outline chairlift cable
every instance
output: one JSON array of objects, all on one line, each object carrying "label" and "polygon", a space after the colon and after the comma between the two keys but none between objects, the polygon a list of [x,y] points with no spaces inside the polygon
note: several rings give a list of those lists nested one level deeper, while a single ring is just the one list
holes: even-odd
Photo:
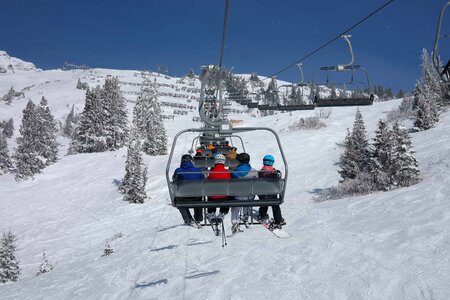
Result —
[{"label": "chairlift cable", "polygon": [[380,11],[393,2],[395,0],[391,0],[386,3],[353,25],[332,39],[322,45],[316,49],[295,62],[275,73],[270,76],[266,77],[267,78],[262,80],[266,80],[275,76],[289,69],[297,64],[302,62],[313,55],[337,40],[343,35],[347,34],[348,33],[352,30],[360,25],[374,15]]}]

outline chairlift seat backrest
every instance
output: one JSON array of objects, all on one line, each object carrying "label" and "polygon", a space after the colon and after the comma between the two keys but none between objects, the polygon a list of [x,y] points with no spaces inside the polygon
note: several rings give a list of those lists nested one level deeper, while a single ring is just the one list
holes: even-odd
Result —
[{"label": "chairlift seat backrest", "polygon": [[369,97],[347,98],[316,98],[316,103],[314,104],[318,107],[344,106],[355,106],[372,105],[373,103],[373,94]]},{"label": "chairlift seat backrest", "polygon": [[284,183],[284,179],[278,178],[239,178],[241,179],[217,180],[177,180],[173,182],[174,191],[175,197],[193,197],[216,196],[242,196],[249,195],[247,196],[256,195],[278,195],[282,193]]},{"label": "chairlift seat backrest", "polygon": [[[193,159],[194,166],[201,169],[204,168],[211,168],[215,166],[214,158],[212,157],[196,156]],[[239,161],[236,160],[238,159],[231,159],[231,160],[227,158],[225,163],[225,167],[235,167],[239,165]]]}]

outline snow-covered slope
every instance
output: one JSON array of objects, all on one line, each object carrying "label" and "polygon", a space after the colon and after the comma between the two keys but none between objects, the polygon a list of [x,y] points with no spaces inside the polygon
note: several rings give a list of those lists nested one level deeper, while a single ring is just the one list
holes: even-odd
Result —
[{"label": "snow-covered slope", "polygon": [[7,52],[3,51],[0,50],[0,73],[14,73],[18,71],[40,71],[42,70],[36,68],[36,66],[32,63],[23,61],[23,60],[14,57],[10,57]]},{"label": "snow-covered slope", "polygon": [[[112,152],[66,156],[62,145],[59,161],[31,180],[17,183],[11,175],[0,176],[0,233],[11,230],[18,236],[18,256],[24,273],[17,282],[0,285],[0,299],[250,299],[269,298],[290,299],[450,299],[450,237],[449,233],[450,223],[450,114],[444,114],[435,129],[412,134],[424,181],[415,186],[385,193],[318,203],[312,200],[317,190],[336,184],[339,178],[336,163],[341,152],[338,145],[344,138],[346,128],[352,125],[355,108],[333,108],[326,128],[315,131],[289,132],[287,128],[301,117],[311,115],[316,112],[295,112],[260,118],[238,113],[232,117],[244,120],[244,126],[268,126],[279,132],[289,164],[290,177],[286,199],[281,211],[287,221],[286,230],[293,235],[293,239],[279,240],[261,226],[253,227],[228,240],[228,246],[222,249],[220,238],[214,236],[208,227],[200,229],[180,226],[181,218],[177,210],[170,205],[165,180],[167,156],[145,157],[149,172],[148,195],[152,198],[143,205],[131,205],[123,201],[116,188],[117,182],[123,177],[126,149]],[[57,120],[62,120],[73,103],[80,113],[83,106],[84,92],[75,88],[78,78],[85,82],[102,84],[105,75],[118,75],[122,82],[139,81],[139,72],[95,69],[67,71],[53,70],[29,74],[0,74],[0,96],[13,85],[19,90],[34,84],[25,94],[25,99],[15,99],[9,106],[0,102],[0,120],[14,116],[17,132],[26,97],[37,101],[44,94]],[[259,168],[264,154],[273,153],[279,158],[274,141],[264,134],[252,133],[243,136],[254,167]],[[398,105],[397,100],[360,108],[370,134],[374,131],[377,120]],[[163,95],[160,100],[187,104],[188,96],[196,94],[182,91],[183,85],[174,78],[157,77],[158,82],[174,86],[161,86],[167,93],[178,92],[187,98]],[[192,121],[195,110],[188,110],[188,116],[179,116],[165,123],[170,138],[183,128],[200,126]],[[44,250],[55,269],[47,274],[35,277]],[[191,139],[183,138],[176,150],[177,157],[189,149]],[[115,250],[111,256],[101,257],[106,241]],[[131,91],[136,86],[123,84],[123,91]],[[131,110],[134,94],[126,93]],[[164,107],[168,115],[174,108]],[[230,221],[227,215],[226,224],[229,231]]]}]

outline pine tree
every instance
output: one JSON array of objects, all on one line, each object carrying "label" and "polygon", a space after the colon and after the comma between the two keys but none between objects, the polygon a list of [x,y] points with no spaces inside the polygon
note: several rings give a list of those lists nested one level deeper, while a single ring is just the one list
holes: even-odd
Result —
[{"label": "pine tree", "polygon": [[415,105],[417,105],[416,121],[413,123],[417,130],[427,130],[433,127],[439,120],[439,110],[443,103],[443,91],[440,82],[439,75],[432,64],[426,49],[423,49],[421,58],[422,60],[422,81],[416,85],[415,96]]},{"label": "pine tree", "polygon": [[102,104],[105,115],[105,122],[102,135],[106,137],[107,146],[109,150],[115,150],[120,148],[125,145],[126,141],[128,120],[126,110],[125,100],[121,93],[119,85],[119,81],[117,77],[108,77],[105,81],[103,88],[101,91]]},{"label": "pine tree", "polygon": [[440,82],[440,77],[432,62],[430,57],[425,47],[422,51],[421,59],[422,61],[422,83],[426,86],[427,90],[427,95],[426,93],[427,98],[431,101],[435,101],[439,110],[443,103],[443,90],[442,86]]},{"label": "pine tree", "polygon": [[404,98],[405,96],[405,94],[403,90],[401,89],[400,89],[397,94],[396,97],[397,99]]},{"label": "pine tree", "polygon": [[352,131],[352,141],[355,154],[354,158],[357,163],[360,172],[366,172],[369,168],[369,158],[368,141],[366,135],[366,131],[364,121],[361,113],[358,107],[356,112],[355,117],[354,123]]},{"label": "pine tree", "polygon": [[15,244],[16,240],[16,236],[12,232],[4,233],[0,241],[1,245],[0,246],[0,283],[4,283],[8,281],[17,281],[21,271],[19,267],[19,263],[15,256],[16,246]]},{"label": "pine tree", "polygon": [[329,97],[330,99],[334,99],[338,97],[337,95],[336,88],[335,86],[331,86],[330,94]]},{"label": "pine tree", "polygon": [[350,132],[347,128],[347,132],[346,137],[344,141],[344,152],[341,156],[339,164],[340,168],[340,170],[338,171],[341,176],[343,181],[356,178],[359,172],[358,164],[354,161],[353,156],[353,145]]},{"label": "pine tree", "polygon": [[393,127],[392,134],[393,143],[392,160],[392,175],[395,183],[394,184],[398,186],[403,187],[410,186],[416,183],[420,180],[420,172],[418,168],[418,163],[414,156],[414,149],[413,151],[411,140],[408,134],[403,125],[398,122],[396,122]]},{"label": "pine tree", "polygon": [[144,80],[142,84],[140,93],[133,111],[133,125],[136,129],[138,133],[138,138],[142,140],[142,149],[146,154],[155,156],[156,155],[165,155],[167,152],[167,138],[162,117],[162,112],[157,97],[157,91],[156,84],[152,83],[148,77],[144,77]]},{"label": "pine tree", "polygon": [[416,119],[413,125],[419,130],[427,130],[435,126],[435,125],[439,120],[439,114],[436,100],[436,94],[432,92],[430,86],[426,84],[421,84],[418,89]]},{"label": "pine tree", "polygon": [[50,262],[48,260],[44,251],[43,255],[41,264],[40,264],[38,272],[37,271],[36,276],[38,276],[42,274],[47,273],[53,270],[54,268]]},{"label": "pine tree", "polygon": [[340,161],[340,168],[339,172],[344,181],[347,179],[355,179],[360,174],[369,170],[369,157],[368,142],[366,136],[366,132],[364,123],[361,112],[357,109],[353,126],[352,132],[347,131],[347,135],[344,142],[344,147],[345,149]]},{"label": "pine tree", "polygon": [[73,104],[70,113],[67,115],[64,126],[63,127],[63,135],[67,137],[72,138],[74,134],[75,130],[75,126],[76,120],[74,109],[74,105]]},{"label": "pine tree", "polygon": [[373,141],[373,149],[371,155],[371,169],[373,180],[378,190],[387,190],[391,189],[393,183],[392,160],[393,142],[391,133],[386,122],[380,119],[378,123],[378,127],[375,133],[375,137]]},{"label": "pine tree", "polygon": [[413,93],[413,104],[412,108],[415,112],[417,110],[418,106],[420,91],[420,86],[417,82]]},{"label": "pine tree", "polygon": [[125,167],[126,173],[124,179],[120,185],[119,189],[124,195],[124,200],[133,203],[143,203],[147,197],[145,190],[147,178],[147,170],[142,161],[141,148],[140,141],[137,139],[135,134],[133,134],[132,139],[129,144],[127,154],[126,166]]},{"label": "pine tree", "polygon": [[41,149],[39,140],[40,134],[37,124],[39,124],[39,120],[36,106],[30,99],[23,113],[22,123],[19,130],[21,136],[17,138],[17,147],[13,156],[16,166],[17,172],[15,178],[17,180],[26,179],[41,171],[45,166],[45,158],[42,157],[40,151]]},{"label": "pine tree", "polygon": [[52,115],[48,106],[48,102],[44,96],[43,96],[37,109],[37,117],[38,121],[36,125],[39,134],[38,139],[38,149],[39,155],[45,159],[45,165],[47,166],[53,163],[57,160],[57,156],[58,150],[56,139],[56,134],[57,130],[53,115]]},{"label": "pine tree", "polygon": [[2,127],[3,127],[3,133],[7,138],[11,138],[13,135],[14,129],[14,125],[13,118],[11,118],[6,122],[4,123]]},{"label": "pine tree", "polygon": [[76,130],[69,149],[69,154],[82,153],[102,152],[107,150],[106,137],[103,135],[104,131],[105,116],[104,114],[100,96],[100,90],[98,87],[91,91],[89,88],[86,92],[85,106],[81,115],[80,124]]},{"label": "pine tree", "polygon": [[194,69],[190,69],[189,71],[185,76],[191,79],[195,78],[195,74],[193,70]]},{"label": "pine tree", "polygon": [[275,105],[279,103],[279,99],[277,91],[278,91],[278,87],[276,77],[272,77],[271,80],[268,85],[266,92],[267,104],[271,105]]},{"label": "pine tree", "polygon": [[386,100],[390,100],[393,99],[393,94],[392,89],[388,87],[389,88],[386,88],[385,92],[385,96]]},{"label": "pine tree", "polygon": [[11,159],[10,159],[8,151],[7,141],[5,136],[0,130],[0,176],[9,172],[9,168],[12,167]]}]

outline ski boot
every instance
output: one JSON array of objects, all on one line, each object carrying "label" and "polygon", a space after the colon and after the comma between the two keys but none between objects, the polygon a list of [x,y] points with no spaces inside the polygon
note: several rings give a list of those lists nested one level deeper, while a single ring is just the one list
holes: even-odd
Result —
[{"label": "ski boot", "polygon": [[246,214],[245,214],[240,217],[242,218],[240,218],[242,223],[244,223],[245,227],[248,228],[250,227],[249,222],[249,216]]}]

